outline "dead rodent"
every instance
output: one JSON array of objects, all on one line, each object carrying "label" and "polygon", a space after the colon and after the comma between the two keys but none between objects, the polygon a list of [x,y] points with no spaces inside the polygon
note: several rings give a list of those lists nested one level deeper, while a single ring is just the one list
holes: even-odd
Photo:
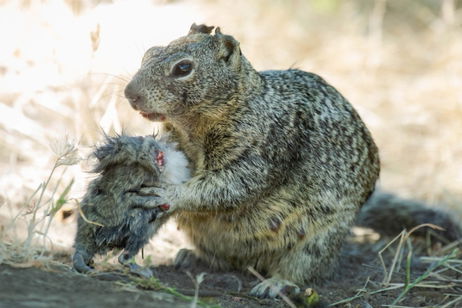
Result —
[{"label": "dead rodent", "polygon": [[187,168],[187,160],[181,152],[175,150],[173,146],[151,136],[141,137],[134,137],[122,135],[117,137],[107,137],[105,143],[97,148],[93,153],[98,162],[93,172],[98,173],[98,177],[90,182],[88,189],[80,205],[84,217],[79,217],[76,237],[74,246],[75,252],[73,259],[74,268],[80,272],[92,272],[90,265],[95,254],[103,254],[112,249],[118,248],[125,249],[119,257],[119,262],[128,266],[133,273],[147,277],[151,276],[151,270],[143,268],[136,264],[133,259],[139,251],[149,240],[166,220],[170,214],[165,212],[169,206],[157,206],[154,196],[137,196],[137,191],[145,186],[161,186],[167,184],[179,184],[189,179],[189,172]]},{"label": "dead rodent", "polygon": [[191,162],[192,178],[185,183],[162,188],[142,188],[140,195],[155,193],[161,197],[159,201],[169,203],[177,212],[177,222],[196,246],[195,252],[181,250],[175,261],[179,266],[188,264],[195,256],[217,268],[232,268],[246,271],[249,266],[270,277],[253,288],[251,295],[274,297],[279,290],[299,284],[310,283],[323,280],[333,272],[341,246],[360,208],[373,192],[380,170],[378,150],[367,128],[351,104],[333,87],[317,75],[296,69],[257,72],[243,55],[238,42],[231,36],[222,34],[218,27],[212,35],[213,27],[193,25],[188,34],[163,47],[152,47],[145,54],[140,68],[125,89],[125,95],[133,108],[151,121],[161,121],[164,132],[168,132]]}]

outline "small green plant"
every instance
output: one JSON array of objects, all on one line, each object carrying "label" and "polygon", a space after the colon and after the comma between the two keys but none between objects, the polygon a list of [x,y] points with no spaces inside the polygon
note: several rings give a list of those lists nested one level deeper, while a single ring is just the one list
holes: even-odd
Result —
[{"label": "small green plant", "polygon": [[195,286],[195,289],[193,301],[191,303],[191,308],[196,308],[199,301],[199,289],[200,285],[203,281],[206,274],[206,273],[203,272],[198,275],[194,278],[192,274],[188,271],[187,274],[191,279]]},{"label": "small green plant", "polygon": [[144,252],[142,248],[142,252],[143,264],[145,267],[149,267],[153,265],[152,257],[153,256],[149,255],[144,258]]},{"label": "small green plant", "polygon": [[192,303],[191,307],[195,307],[198,305],[202,307],[213,308],[219,308],[220,306],[216,304],[209,304],[205,302],[198,299],[198,287],[204,276],[200,274],[197,278],[196,276],[197,282],[195,295],[196,293],[197,295],[193,297],[185,295],[180,292],[174,288],[163,285],[156,277],[152,277],[148,279],[134,278],[133,280],[135,284],[138,288],[150,290],[162,291],[177,297],[181,299]]},{"label": "small green plant", "polygon": [[[58,212],[69,200],[69,193],[74,183],[74,179],[71,179],[65,186],[64,190],[57,196],[59,188],[62,184],[64,175],[68,166],[77,164],[80,160],[77,147],[75,143],[66,137],[64,140],[55,141],[51,144],[51,148],[56,156],[53,166],[46,180],[42,182],[28,199],[26,203],[26,207],[15,216],[12,222],[12,226],[20,218],[25,219],[27,226],[27,232],[26,237],[16,249],[17,251],[15,255],[16,260],[9,260],[12,262],[25,262],[36,255],[36,250],[33,248],[34,240],[39,236],[43,238],[43,247],[45,249],[48,238],[48,232],[54,217]],[[63,169],[55,182],[56,174],[59,168]],[[55,186],[51,187],[53,181]],[[40,255],[43,256],[44,249]]]}]

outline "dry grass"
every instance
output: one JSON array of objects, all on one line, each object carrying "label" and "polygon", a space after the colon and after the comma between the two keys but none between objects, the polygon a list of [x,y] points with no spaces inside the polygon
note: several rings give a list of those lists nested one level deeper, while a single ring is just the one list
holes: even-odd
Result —
[{"label": "dry grass", "polygon": [[[105,3],[89,0],[49,1],[0,1],[0,34],[2,38],[2,49],[0,53],[0,231],[3,239],[11,239],[14,232],[7,227],[14,216],[19,218],[32,207],[36,217],[45,217],[72,179],[74,183],[66,194],[66,199],[82,197],[88,179],[86,162],[68,167],[62,175],[53,178],[34,195],[38,185],[53,171],[56,159],[50,147],[51,140],[71,136],[79,141],[80,156],[84,157],[94,143],[101,139],[101,131],[127,131],[134,134],[149,134],[154,128],[131,110],[122,96],[124,86],[138,66],[144,50],[155,44],[163,44],[185,33],[192,22],[204,22],[221,26],[224,32],[232,34],[240,41],[244,53],[258,69],[283,69],[293,66],[320,74],[337,87],[355,105],[370,128],[380,148],[383,165],[381,184],[385,189],[446,206],[462,217],[462,120],[462,16],[461,1],[453,0],[386,0],[236,1],[119,1]],[[63,218],[62,210],[56,212],[54,224],[45,224],[47,239],[57,247],[71,247],[76,220]],[[168,260],[185,241],[179,236],[174,239],[162,237],[156,241],[157,254]],[[31,236],[36,239],[36,228],[27,216],[25,224],[18,222],[14,231],[30,244]],[[460,271],[460,267],[448,261],[444,265],[446,269]],[[0,252],[3,257],[6,249],[3,241]],[[68,210],[71,205],[63,203],[59,206]],[[445,273],[433,272],[442,278]]]},{"label": "dry grass", "polygon": [[[382,282],[367,280],[362,288],[352,297],[343,299],[329,305],[334,306],[343,305],[362,298],[374,296],[381,294],[396,294],[396,290],[400,291],[395,298],[387,307],[407,307],[400,305],[406,298],[411,290],[421,289],[419,290],[431,289],[444,291],[444,297],[437,307],[439,308],[448,307],[459,307],[455,304],[462,302],[462,280],[459,278],[462,273],[462,253],[459,248],[462,242],[462,239],[433,251],[434,256],[422,257],[414,251],[420,249],[420,245],[414,246],[410,236],[416,230],[423,227],[430,227],[436,229],[440,229],[440,227],[428,224],[424,224],[416,227],[409,231],[404,230],[398,235],[390,241],[378,252],[378,256],[383,269],[383,278]],[[415,274],[413,268],[413,259],[418,259],[427,269],[421,273]],[[404,262],[405,277],[403,282],[399,274]]]}]

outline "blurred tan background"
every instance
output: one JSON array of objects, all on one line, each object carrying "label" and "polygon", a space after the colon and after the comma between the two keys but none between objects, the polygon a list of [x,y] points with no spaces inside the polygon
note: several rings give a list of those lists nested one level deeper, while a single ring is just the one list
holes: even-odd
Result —
[{"label": "blurred tan background", "polygon": [[[145,50],[153,45],[162,45],[186,33],[193,22],[220,26],[223,32],[232,35],[241,42],[242,51],[258,70],[297,68],[317,73],[339,89],[355,106],[372,132],[381,151],[382,163],[381,187],[404,196],[420,199],[449,208],[462,216],[462,0],[274,0],[122,1],[71,0],[13,1],[2,0],[0,6],[0,212],[3,232],[10,229],[11,218],[23,211],[12,227],[21,233],[21,218],[27,219],[28,200],[39,184],[47,179],[56,157],[49,145],[64,142],[65,137],[78,141],[80,157],[85,157],[102,135],[102,131],[149,135],[153,130],[153,124],[143,119],[131,109],[123,97],[123,88],[137,68]],[[47,203],[74,178],[68,198],[80,198],[91,175],[84,159],[79,165],[59,167],[46,190],[41,215],[47,215]],[[61,209],[47,236],[55,246],[70,247],[76,222],[73,214],[66,220]],[[168,226],[161,239],[172,253],[185,241],[172,233],[176,232],[174,226]],[[65,214],[73,208],[73,203],[64,205]]]}]

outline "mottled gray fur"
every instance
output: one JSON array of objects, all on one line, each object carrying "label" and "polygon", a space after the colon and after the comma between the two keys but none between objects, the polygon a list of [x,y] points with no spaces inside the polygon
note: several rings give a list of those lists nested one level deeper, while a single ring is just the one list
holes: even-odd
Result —
[{"label": "mottled gray fur", "polygon": [[125,89],[125,94],[133,108],[149,120],[162,122],[163,130],[167,132],[189,159],[193,177],[185,183],[161,188],[142,189],[140,195],[154,193],[160,196],[159,202],[168,202],[177,212],[177,222],[196,246],[195,252],[181,250],[176,259],[176,265],[187,264],[194,256],[218,268],[246,270],[250,266],[270,277],[252,290],[253,295],[275,297],[278,291],[288,286],[323,280],[333,272],[340,248],[360,208],[373,192],[380,170],[378,150],[367,128],[351,104],[333,87],[318,75],[295,69],[257,72],[242,53],[238,41],[231,36],[222,34],[218,27],[213,35],[210,27],[193,25],[188,34],[163,47],[153,47],[146,52],[139,70]]}]

